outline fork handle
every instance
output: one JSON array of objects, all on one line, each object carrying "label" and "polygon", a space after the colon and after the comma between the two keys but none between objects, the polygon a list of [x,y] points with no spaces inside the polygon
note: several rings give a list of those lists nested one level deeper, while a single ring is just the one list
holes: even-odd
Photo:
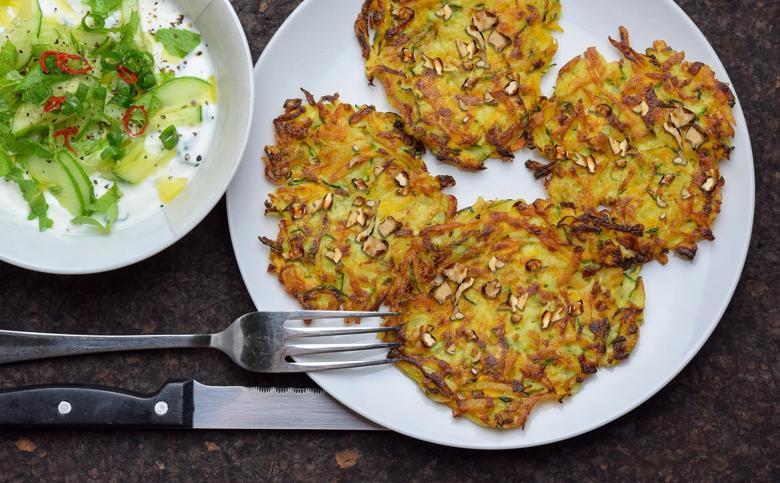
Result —
[{"label": "fork handle", "polygon": [[127,351],[179,348],[202,348],[211,346],[212,335],[152,335],[130,336],[84,335],[40,333],[0,330],[0,364],[86,354]]}]

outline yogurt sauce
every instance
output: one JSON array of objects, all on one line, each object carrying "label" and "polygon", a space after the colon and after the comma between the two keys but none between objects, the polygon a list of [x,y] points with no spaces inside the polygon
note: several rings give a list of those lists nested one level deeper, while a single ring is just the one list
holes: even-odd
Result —
[{"label": "yogurt sauce", "polygon": [[[123,194],[119,204],[119,217],[111,230],[116,231],[137,224],[158,211],[164,206],[160,200],[156,185],[157,179],[169,177],[192,179],[201,164],[207,161],[205,157],[213,136],[216,124],[217,105],[204,103],[202,113],[202,123],[197,126],[178,128],[180,139],[176,149],[176,154],[167,165],[138,185],[120,182],[119,187]],[[191,76],[214,82],[215,69],[205,40],[183,59],[174,60],[164,52],[163,46],[155,41],[151,43],[157,69],[173,70],[177,77]],[[173,0],[140,0],[141,23],[144,32],[153,33],[160,28],[182,28],[198,32],[193,22]],[[27,223],[37,226],[37,221],[26,221],[30,211],[17,185],[0,179],[0,220],[7,222]],[[67,25],[77,25],[88,11],[88,7],[77,0],[39,0],[43,16],[53,18]],[[94,228],[71,224],[72,214],[62,207],[51,194],[45,193],[49,207],[49,217],[55,222],[50,231],[59,234],[97,234]],[[115,181],[103,178],[99,172],[91,175],[95,194],[99,198]],[[146,144],[159,144],[159,131],[147,136]],[[107,26],[117,22],[119,16],[107,19]]]}]

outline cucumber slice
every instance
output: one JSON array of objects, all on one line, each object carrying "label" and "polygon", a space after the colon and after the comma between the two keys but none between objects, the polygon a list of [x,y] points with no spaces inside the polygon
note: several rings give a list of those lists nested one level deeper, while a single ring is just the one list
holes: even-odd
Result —
[{"label": "cucumber slice", "polygon": [[161,110],[172,109],[178,109],[186,106],[199,105],[206,101],[213,102],[212,95],[212,87],[210,83],[202,79],[191,77],[181,77],[170,80],[153,91],[161,103]]},{"label": "cucumber slice", "polygon": [[57,160],[48,160],[38,157],[30,156],[25,161],[27,171],[34,180],[44,186],[57,199],[61,206],[65,208],[74,216],[80,216],[86,213],[86,206],[80,191],[74,178],[64,164]]},{"label": "cucumber slice", "polygon": [[[15,113],[11,123],[12,134],[17,137],[22,136],[34,130],[44,129],[68,119],[74,115],[64,115],[58,112],[44,112],[44,105],[30,103],[26,103],[19,106]],[[81,82],[88,84],[98,83],[96,79],[90,76],[80,76],[80,78],[75,78],[69,79],[53,87],[53,95],[57,96],[61,96],[74,93]]]},{"label": "cucumber slice", "polygon": [[142,139],[134,142],[128,149],[126,155],[115,166],[113,170],[114,174],[123,180],[134,184],[138,184],[153,174],[160,168],[164,167],[176,154],[176,150],[162,150],[161,148],[147,147]]},{"label": "cucumber slice", "polygon": [[162,130],[171,125],[178,127],[196,126],[202,122],[202,108],[199,104],[195,106],[187,106],[183,108],[171,110],[161,110],[156,113],[150,124],[154,130]]},{"label": "cucumber slice", "polygon": [[60,151],[57,155],[57,159],[66,167],[71,174],[82,198],[85,207],[90,205],[95,199],[92,181],[91,180],[75,157],[69,151]]},{"label": "cucumber slice", "polygon": [[11,42],[16,48],[19,54],[15,67],[17,71],[28,64],[32,57],[32,50],[33,46],[37,41],[40,29],[42,16],[40,7],[37,0],[24,0],[17,11],[14,19],[7,29],[0,36],[3,45],[7,42]]}]

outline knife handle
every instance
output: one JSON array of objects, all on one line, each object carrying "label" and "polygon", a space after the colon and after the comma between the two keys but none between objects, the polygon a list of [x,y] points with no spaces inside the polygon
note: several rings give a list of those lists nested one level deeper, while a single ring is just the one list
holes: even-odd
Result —
[{"label": "knife handle", "polygon": [[193,413],[193,381],[170,381],[156,393],[151,395],[139,394],[108,387],[75,385],[34,386],[0,390],[0,427],[22,426],[27,427],[156,427],[191,428]]}]

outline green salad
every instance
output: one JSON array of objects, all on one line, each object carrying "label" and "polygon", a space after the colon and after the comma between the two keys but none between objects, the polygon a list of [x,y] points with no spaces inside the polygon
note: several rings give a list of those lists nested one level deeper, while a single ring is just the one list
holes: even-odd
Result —
[{"label": "green salad", "polygon": [[[183,28],[162,28],[152,34],[142,31],[137,0],[87,0],[83,3],[91,8],[78,25],[71,25],[43,16],[38,0],[21,0],[16,6],[16,12],[0,36],[0,178],[18,186],[20,195],[30,207],[29,220],[36,220],[41,232],[54,226],[49,214],[49,202],[55,200],[72,215],[72,224],[91,226],[102,232],[109,232],[119,213],[118,206],[124,187],[141,183],[152,176],[175,156],[181,129],[201,124],[203,103],[216,102],[216,87],[213,81],[192,77],[176,77],[174,72],[158,66],[152,51],[155,43],[162,45],[167,56],[182,59],[201,44],[200,34]],[[176,194],[184,186],[178,182],[175,187]],[[158,186],[162,197],[167,188]],[[101,194],[96,196],[97,185]]]}]

